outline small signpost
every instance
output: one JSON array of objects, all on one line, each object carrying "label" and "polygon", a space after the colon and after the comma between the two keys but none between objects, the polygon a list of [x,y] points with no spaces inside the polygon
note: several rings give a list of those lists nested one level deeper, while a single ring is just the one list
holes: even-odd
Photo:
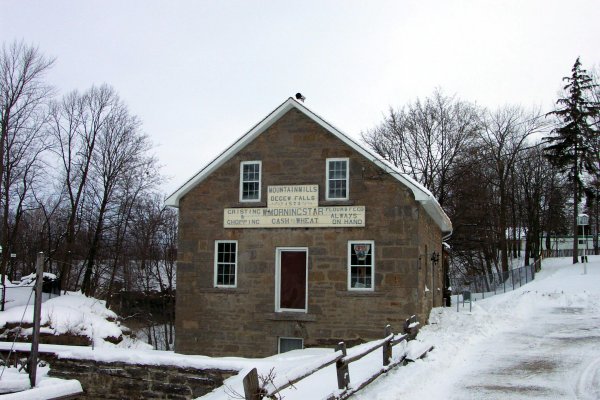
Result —
[{"label": "small signpost", "polygon": [[583,232],[582,232],[586,245],[582,259],[584,266],[584,274],[587,274],[587,258],[588,242],[587,238],[585,234],[585,227],[588,225],[589,221],[589,216],[586,214],[579,214],[578,217],[578,226],[582,226]]}]

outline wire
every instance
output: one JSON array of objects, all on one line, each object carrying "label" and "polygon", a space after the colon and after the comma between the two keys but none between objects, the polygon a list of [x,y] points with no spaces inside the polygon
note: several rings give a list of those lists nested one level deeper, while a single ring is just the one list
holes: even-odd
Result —
[{"label": "wire", "polygon": [[[5,361],[5,365],[3,367],[1,372],[0,373],[0,380],[1,380],[11,355],[13,353],[16,340],[18,336],[19,335],[15,334],[11,348],[7,357]],[[32,288],[28,298],[27,303],[25,306],[18,328],[18,331],[20,334],[21,328],[25,314],[29,305],[29,303],[34,292],[34,288],[32,285]],[[4,295],[6,296],[6,287]]]}]

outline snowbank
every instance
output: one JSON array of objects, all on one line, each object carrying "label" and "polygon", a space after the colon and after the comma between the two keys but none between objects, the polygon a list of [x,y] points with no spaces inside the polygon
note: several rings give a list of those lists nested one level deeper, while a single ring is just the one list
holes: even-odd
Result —
[{"label": "snowbank", "polygon": [[[127,329],[121,325],[116,314],[107,308],[105,301],[87,297],[78,292],[68,292],[64,295],[47,300],[43,305],[41,319],[42,333],[53,335],[62,335],[66,334],[87,337],[94,347],[100,347],[151,348],[151,346],[139,341],[128,339]],[[27,326],[33,326],[33,306],[24,305],[11,308],[4,312],[0,312],[0,329],[8,324],[15,325],[21,324]],[[31,328],[23,330],[22,334],[27,335],[31,334]]]}]

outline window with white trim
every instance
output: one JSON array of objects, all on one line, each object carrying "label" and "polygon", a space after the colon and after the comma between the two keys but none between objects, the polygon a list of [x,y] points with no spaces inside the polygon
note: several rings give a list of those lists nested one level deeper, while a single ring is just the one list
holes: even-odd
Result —
[{"label": "window with white trim", "polygon": [[328,158],[326,161],[326,200],[347,200],[349,197],[349,158]]},{"label": "window with white trim", "polygon": [[237,283],[237,241],[231,241],[219,240],[215,242],[215,254],[214,277],[214,287],[236,287]]},{"label": "window with white trim", "polygon": [[261,200],[261,161],[243,161],[240,166],[240,202],[257,202]]},{"label": "window with white trim", "polygon": [[348,290],[355,290],[374,291],[374,241],[348,241]]}]

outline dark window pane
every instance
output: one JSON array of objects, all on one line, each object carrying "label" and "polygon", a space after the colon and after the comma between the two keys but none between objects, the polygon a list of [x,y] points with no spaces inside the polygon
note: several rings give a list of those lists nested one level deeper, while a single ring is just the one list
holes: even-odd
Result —
[{"label": "dark window pane", "polygon": [[290,338],[280,338],[280,342],[279,351],[280,353],[284,353],[293,350],[299,349],[303,349],[303,341],[302,339]]},{"label": "dark window pane", "polygon": [[236,259],[236,242],[219,242],[217,245],[217,272],[216,270],[217,277],[216,279],[217,285],[224,285],[231,286],[235,285]]},{"label": "dark window pane", "polygon": [[368,243],[350,243],[350,287],[355,288],[372,288],[373,261],[372,256],[372,246]]}]

